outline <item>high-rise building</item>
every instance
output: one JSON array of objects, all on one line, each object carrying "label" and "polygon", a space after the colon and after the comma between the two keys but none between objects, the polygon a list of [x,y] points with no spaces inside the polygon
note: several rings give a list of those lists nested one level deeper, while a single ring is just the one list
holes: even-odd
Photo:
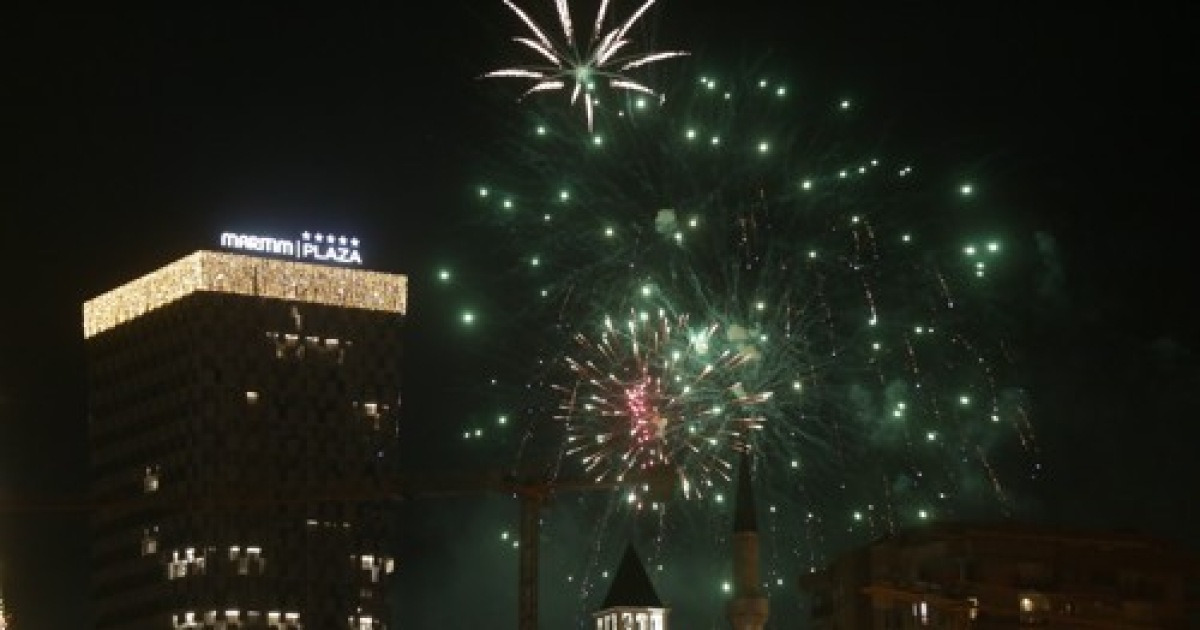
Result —
[{"label": "high-rise building", "polygon": [[[407,297],[405,276],[297,260],[290,242],[234,235],[222,238],[225,245],[277,255],[269,257],[201,250],[90,300],[82,308],[89,383],[94,627],[98,630],[155,630],[191,628],[370,630],[387,628],[386,582],[395,565],[386,545],[390,522],[385,496],[396,467],[401,339]],[[361,262],[356,251],[332,247],[333,236],[327,259],[355,265]],[[303,251],[322,253],[306,241]]]}]

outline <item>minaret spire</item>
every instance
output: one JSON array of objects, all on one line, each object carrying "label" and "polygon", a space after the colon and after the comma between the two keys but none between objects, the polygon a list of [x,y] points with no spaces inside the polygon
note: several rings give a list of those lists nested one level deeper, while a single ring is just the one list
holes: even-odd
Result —
[{"label": "minaret spire", "polygon": [[759,545],[756,508],[753,494],[749,450],[740,453],[733,525],[733,565],[734,572],[733,598],[729,603],[728,612],[732,630],[763,630],[768,617],[768,600],[763,590],[759,566]]}]

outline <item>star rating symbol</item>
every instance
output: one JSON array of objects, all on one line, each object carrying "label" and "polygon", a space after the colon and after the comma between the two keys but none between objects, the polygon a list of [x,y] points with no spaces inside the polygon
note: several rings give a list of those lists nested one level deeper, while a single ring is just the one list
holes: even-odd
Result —
[{"label": "star rating symbol", "polygon": [[302,240],[307,241],[313,241],[319,243],[326,243],[330,245],[338,245],[344,247],[358,248],[361,240],[356,237],[338,236],[331,233],[315,233],[308,231],[304,231],[301,235]]}]

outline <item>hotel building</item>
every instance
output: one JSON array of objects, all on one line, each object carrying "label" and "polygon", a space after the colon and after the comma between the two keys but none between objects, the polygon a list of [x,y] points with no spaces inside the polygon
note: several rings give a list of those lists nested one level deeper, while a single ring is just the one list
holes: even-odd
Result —
[{"label": "hotel building", "polygon": [[[239,629],[375,630],[388,627],[387,582],[395,567],[386,545],[392,525],[385,496],[395,475],[402,335],[407,295],[405,276],[277,256],[200,250],[98,296],[82,305],[88,378],[94,628],[98,630]],[[359,263],[356,252],[340,260]],[[251,245],[263,239],[237,237]]]}]

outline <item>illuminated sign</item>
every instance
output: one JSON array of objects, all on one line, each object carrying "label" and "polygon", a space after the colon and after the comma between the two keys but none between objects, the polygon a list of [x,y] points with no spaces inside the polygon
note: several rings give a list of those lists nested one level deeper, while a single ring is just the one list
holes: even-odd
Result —
[{"label": "illuminated sign", "polygon": [[358,250],[359,242],[358,238],[319,233],[304,232],[299,239],[292,240],[228,232],[223,232],[220,238],[221,247],[230,249],[291,257],[299,259],[352,265],[361,265],[363,261]]}]

